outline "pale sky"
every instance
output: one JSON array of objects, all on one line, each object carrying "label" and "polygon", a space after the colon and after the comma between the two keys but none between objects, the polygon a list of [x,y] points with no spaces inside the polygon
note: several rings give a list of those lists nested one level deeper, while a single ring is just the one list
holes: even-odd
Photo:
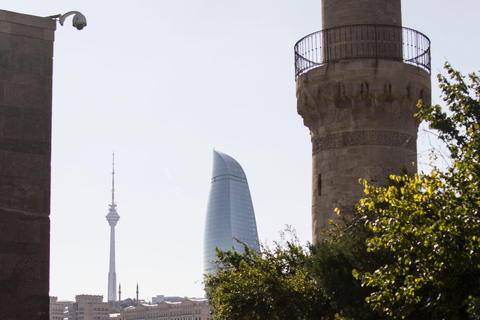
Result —
[{"label": "pale sky", "polygon": [[[50,293],[62,300],[73,300],[76,294],[99,294],[107,297],[109,245],[109,227],[105,217],[111,197],[111,156],[114,149],[116,160],[116,198],[120,220],[116,228],[117,281],[122,284],[122,298],[134,297],[136,284],[140,286],[140,298],[148,300],[157,295],[203,296],[202,263],[204,222],[212,168],[212,148],[232,156],[242,165],[249,182],[261,242],[278,240],[280,231],[288,224],[296,229],[302,243],[311,240],[311,147],[309,133],[296,111],[293,46],[303,36],[321,29],[321,0],[173,0],[138,0],[132,3],[124,1],[3,0],[1,9],[41,16],[48,16],[74,10],[82,11],[89,25],[80,32],[71,26],[71,17],[56,30],[53,89]],[[433,102],[441,103],[436,77],[446,60],[466,74],[480,69],[478,30],[480,30],[480,0],[403,0],[403,25],[425,33],[432,41],[432,74]],[[426,150],[425,135],[421,134],[419,144]],[[429,162],[425,157],[419,163]]]}]

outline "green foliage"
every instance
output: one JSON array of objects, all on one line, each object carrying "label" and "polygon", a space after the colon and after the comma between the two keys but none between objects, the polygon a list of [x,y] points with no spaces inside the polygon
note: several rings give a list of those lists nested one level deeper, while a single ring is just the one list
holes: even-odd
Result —
[{"label": "green foliage", "polygon": [[385,186],[375,187],[363,182],[367,196],[357,205],[352,219],[327,231],[324,239],[308,250],[299,245],[296,239],[275,244],[273,250],[262,246],[259,253],[245,246],[245,254],[232,251],[218,252],[217,275],[207,275],[204,281],[216,318],[233,320],[242,319],[440,319],[480,319],[480,101],[480,80],[476,74],[470,74],[468,84],[462,75],[446,64],[449,77],[438,76],[449,112],[443,112],[440,106],[427,106],[420,102],[417,117],[428,122],[431,128],[436,129],[449,151],[452,159],[451,166],[443,170],[435,167],[430,173],[410,176],[403,172],[397,176],[390,176]]},{"label": "green foliage", "polygon": [[324,295],[310,275],[311,265],[309,252],[298,243],[298,239],[293,234],[292,239],[281,243],[274,243],[274,248],[270,249],[262,245],[259,253],[245,245],[243,254],[235,251],[217,251],[216,273],[205,275],[204,283],[216,319],[242,320],[313,319],[323,319],[324,314],[330,314],[331,310]]},{"label": "green foliage", "polygon": [[[452,158],[456,160],[456,165],[464,166],[471,166],[468,170],[473,170],[478,174],[480,154],[480,127],[479,123],[480,117],[480,78],[474,73],[469,75],[470,84],[465,82],[465,77],[460,72],[456,71],[447,62],[445,67],[451,79],[441,75],[437,76],[444,96],[443,100],[447,103],[450,113],[443,112],[439,105],[430,106],[426,106],[422,103],[418,104],[420,109],[417,115],[421,120],[425,120],[429,122],[431,128],[438,130],[440,138],[446,143],[448,148],[452,154]],[[457,170],[449,170],[449,173],[461,173]],[[455,169],[454,165],[451,169]]]},{"label": "green foliage", "polygon": [[[371,308],[366,299],[374,292],[374,288],[364,285],[357,276],[359,269],[362,273],[375,271],[380,266],[393,263],[393,255],[387,250],[367,251],[367,240],[375,235],[368,225],[368,220],[376,220],[376,211],[372,211],[360,213],[358,209],[350,220],[344,219],[343,225],[336,225],[331,229],[324,231],[324,239],[318,242],[312,249],[314,278],[330,299],[332,306],[338,315],[348,319],[387,319],[385,314]],[[401,188],[403,183],[388,178],[384,185],[388,187]],[[406,175],[406,170],[402,169],[400,173]],[[386,205],[382,203],[377,205],[381,207]]]},{"label": "green foliage", "polygon": [[366,286],[374,290],[366,300],[374,309],[396,319],[414,319],[422,317],[432,319],[476,319],[480,317],[480,224],[479,161],[480,133],[478,124],[480,115],[480,82],[475,74],[470,75],[470,84],[465,83],[463,76],[446,64],[450,79],[439,75],[440,86],[451,113],[443,113],[440,106],[426,106],[420,103],[418,117],[429,122],[432,129],[438,130],[440,139],[444,141],[451,154],[453,164],[445,170],[435,168],[428,174],[417,175],[413,178],[406,176],[391,177],[403,186],[399,187],[377,188],[365,184],[365,190],[369,197],[361,201],[357,211],[373,234],[366,242],[368,252],[388,252],[395,259],[390,263],[381,265],[373,271],[357,270],[354,275]]},{"label": "green foliage", "polygon": [[[351,228],[342,229],[349,233],[349,234],[320,241],[312,248],[313,266],[314,276],[320,286],[331,299],[331,304],[337,314],[347,319],[368,319],[373,313],[365,301],[372,291],[370,288],[362,287],[361,282],[354,277],[352,273],[353,269],[370,270],[369,262],[375,259],[374,255],[381,256],[374,253],[370,253],[366,255],[365,235],[358,231],[354,224],[350,224]],[[330,233],[334,233],[333,229]]]}]

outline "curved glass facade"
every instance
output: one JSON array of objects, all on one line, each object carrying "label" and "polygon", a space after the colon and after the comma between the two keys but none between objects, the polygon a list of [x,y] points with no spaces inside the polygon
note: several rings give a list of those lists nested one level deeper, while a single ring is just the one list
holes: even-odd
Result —
[{"label": "curved glass facade", "polygon": [[207,209],[204,238],[204,273],[212,272],[216,253],[215,248],[225,251],[232,249],[233,246],[236,251],[242,252],[244,247],[233,238],[236,238],[259,251],[258,236],[253,206],[249,189],[245,173],[239,163],[231,157],[214,149],[213,170],[210,192]]}]

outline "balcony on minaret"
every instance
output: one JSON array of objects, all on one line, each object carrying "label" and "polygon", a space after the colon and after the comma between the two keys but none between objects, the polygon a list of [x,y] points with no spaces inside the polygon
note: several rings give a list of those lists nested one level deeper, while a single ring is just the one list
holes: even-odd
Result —
[{"label": "balcony on minaret", "polygon": [[[349,219],[360,199],[365,197],[364,189],[359,180],[367,181],[369,185],[378,186],[391,174],[397,174],[405,167],[411,175],[417,173],[417,139],[419,120],[414,116],[418,111],[417,104],[420,99],[426,106],[431,104],[431,70],[430,41],[423,33],[402,26],[401,0],[321,0],[322,30],[308,35],[299,40],[294,46],[297,111],[310,131],[312,146],[312,235],[314,243],[323,238],[320,230],[331,228],[331,221],[341,224],[343,218]],[[336,210],[340,210],[341,217]]]},{"label": "balcony on minaret", "polygon": [[299,40],[295,46],[295,74],[296,78],[314,68],[333,62],[352,59],[382,59],[399,61],[419,67],[429,72],[431,67],[430,46],[430,40],[424,34],[412,29],[394,25],[368,24],[359,24],[333,27],[312,33]]}]

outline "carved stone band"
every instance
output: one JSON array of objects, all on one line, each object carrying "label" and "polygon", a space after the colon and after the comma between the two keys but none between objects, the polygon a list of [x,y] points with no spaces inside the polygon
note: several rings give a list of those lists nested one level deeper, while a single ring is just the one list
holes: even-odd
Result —
[{"label": "carved stone band", "polygon": [[333,134],[317,138],[313,142],[313,152],[314,154],[323,150],[348,147],[352,146],[375,145],[391,146],[404,148],[416,152],[416,139],[414,136],[407,134],[393,131],[375,130],[362,130],[364,131],[342,132],[344,133]]}]

